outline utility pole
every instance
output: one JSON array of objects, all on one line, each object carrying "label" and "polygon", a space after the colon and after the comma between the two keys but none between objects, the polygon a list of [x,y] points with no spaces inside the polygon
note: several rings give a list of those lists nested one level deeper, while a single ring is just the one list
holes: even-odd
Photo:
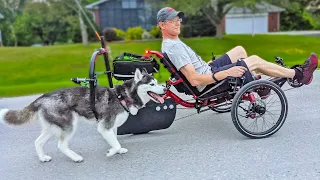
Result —
[{"label": "utility pole", "polygon": [[[0,47],[4,46],[3,45],[2,38],[2,33],[0,29]],[[2,14],[0,14],[0,19],[3,19],[4,18]]]},{"label": "utility pole", "polygon": [[3,45],[2,40],[2,34],[0,29],[0,47],[4,46]]}]

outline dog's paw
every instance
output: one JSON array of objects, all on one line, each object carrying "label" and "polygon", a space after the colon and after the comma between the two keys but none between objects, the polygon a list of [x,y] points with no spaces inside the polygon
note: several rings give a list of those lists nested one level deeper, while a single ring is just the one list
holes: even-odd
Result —
[{"label": "dog's paw", "polygon": [[39,158],[41,162],[47,162],[51,161],[52,158],[49,156],[46,155],[44,156],[40,158]]},{"label": "dog's paw", "polygon": [[129,151],[125,148],[119,148],[121,149],[117,152],[120,154],[124,154],[128,152]]},{"label": "dog's paw", "polygon": [[119,151],[113,148],[111,148],[111,150],[110,148],[106,154],[107,158],[108,157],[112,156],[118,152]]},{"label": "dog's paw", "polygon": [[73,161],[78,163],[83,162],[84,158],[83,160],[83,157],[82,157],[78,155],[79,156],[74,157],[73,160]]}]

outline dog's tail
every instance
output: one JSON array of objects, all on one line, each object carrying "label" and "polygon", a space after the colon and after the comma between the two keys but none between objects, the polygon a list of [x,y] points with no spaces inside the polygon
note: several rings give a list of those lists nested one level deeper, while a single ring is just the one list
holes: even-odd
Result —
[{"label": "dog's tail", "polygon": [[36,113],[36,110],[32,103],[30,105],[21,110],[14,110],[4,109],[0,109],[0,122],[4,124],[11,125],[20,125],[24,124],[28,122],[33,118]]}]

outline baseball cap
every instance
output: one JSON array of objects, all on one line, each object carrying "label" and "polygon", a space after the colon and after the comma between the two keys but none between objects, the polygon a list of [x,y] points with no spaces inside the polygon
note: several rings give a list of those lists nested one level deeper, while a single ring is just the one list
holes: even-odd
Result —
[{"label": "baseball cap", "polygon": [[164,7],[166,8],[162,8],[157,14],[157,23],[162,22],[166,20],[169,20],[175,18],[177,15],[179,18],[183,18],[184,17],[184,13],[180,11],[176,11],[176,10],[170,7]]}]

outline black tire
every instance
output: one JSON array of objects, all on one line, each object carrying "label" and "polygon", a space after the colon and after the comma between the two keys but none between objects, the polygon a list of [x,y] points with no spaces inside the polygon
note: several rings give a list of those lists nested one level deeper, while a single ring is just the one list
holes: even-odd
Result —
[{"label": "black tire", "polygon": [[[243,86],[236,94],[233,100],[231,111],[231,115],[233,123],[238,131],[245,136],[255,139],[264,138],[271,136],[275,133],[281,128],[285,121],[287,116],[288,110],[288,104],[287,99],[283,91],[279,86],[272,82],[267,80],[256,80],[258,81],[253,81]],[[251,131],[244,127],[244,126],[239,119],[239,117],[249,119],[250,127],[253,123],[258,129],[258,121],[257,117],[259,116],[264,121],[259,121],[260,123],[263,122],[263,124],[267,125],[265,119],[265,115],[275,115],[267,110],[267,106],[274,97],[270,95],[276,95],[280,100],[280,104],[281,109],[280,111],[279,118],[275,118],[277,122],[271,123],[272,127],[264,131],[260,132],[255,132]],[[262,102],[264,101],[259,95],[252,91],[254,89],[262,86],[270,88],[270,92],[274,91],[274,94],[271,93],[265,101],[269,101],[268,103]],[[244,104],[245,102],[249,102],[248,110],[251,105],[250,113],[257,113],[254,115],[250,115],[250,117],[246,117],[248,114],[244,117],[238,113],[238,109],[245,111],[241,104]],[[255,104],[251,103],[248,101],[243,101],[242,98],[244,94],[249,93],[247,92],[251,92],[256,98]],[[258,106],[264,108],[262,112],[260,112],[264,114],[260,114],[255,110],[251,109]],[[272,105],[276,102],[272,102],[271,106]],[[250,120],[255,118],[255,120],[250,121]],[[258,104],[261,102],[262,106]],[[279,111],[277,107],[276,111]]]},{"label": "black tire", "polygon": [[224,113],[232,111],[231,110],[232,105],[230,104],[227,105],[218,107],[211,107],[212,110],[219,113]]}]

